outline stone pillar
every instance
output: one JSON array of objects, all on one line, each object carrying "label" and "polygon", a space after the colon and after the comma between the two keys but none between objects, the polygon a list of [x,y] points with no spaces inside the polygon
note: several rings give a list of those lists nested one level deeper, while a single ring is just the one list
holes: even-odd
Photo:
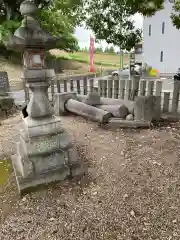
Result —
[{"label": "stone pillar", "polygon": [[173,88],[172,103],[172,107],[171,111],[172,113],[176,113],[178,108],[179,97],[180,85],[180,81],[176,80],[175,79]]},{"label": "stone pillar", "polygon": [[154,105],[154,96],[139,96],[138,98],[137,96],[134,106],[134,118],[135,120],[152,121],[153,117]]},{"label": "stone pillar", "polygon": [[53,114],[53,110],[50,103],[48,99],[47,92],[48,88],[50,85],[49,81],[55,77],[55,73],[51,69],[33,70],[25,69],[22,74],[21,77],[26,83],[27,87],[32,91],[32,95],[29,102],[27,109],[28,115],[33,118],[43,117],[52,115]]},{"label": "stone pillar", "polygon": [[116,117],[124,119],[129,113],[128,109],[125,105],[121,104],[123,105],[98,105],[95,107],[102,109],[111,113],[112,113],[113,116]]},{"label": "stone pillar", "polygon": [[100,122],[101,123],[107,123],[109,118],[113,117],[112,116],[112,114],[102,109],[99,109],[97,108],[83,103],[75,100],[74,99],[70,99],[65,103],[65,107],[67,111],[71,112],[76,114],[87,118],[91,120]]},{"label": "stone pillar", "polygon": [[137,97],[135,102],[134,105],[134,119],[137,120],[147,120],[145,121],[159,120],[161,116],[161,97],[159,96],[141,96]]},{"label": "stone pillar", "polygon": [[132,89],[130,99],[132,101],[134,101],[136,96],[138,96],[138,92],[139,86],[140,76],[132,76]]},{"label": "stone pillar", "polygon": [[[134,101],[127,100],[121,99],[104,98],[103,98],[100,98],[100,103],[96,105],[125,105],[128,109],[129,113],[133,114],[134,112]],[[83,95],[77,94],[77,100],[81,102],[84,102],[87,96]]]}]

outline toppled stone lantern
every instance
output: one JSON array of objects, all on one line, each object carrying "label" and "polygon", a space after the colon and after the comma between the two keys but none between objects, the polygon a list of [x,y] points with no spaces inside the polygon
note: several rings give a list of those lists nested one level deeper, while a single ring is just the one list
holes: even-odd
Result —
[{"label": "toppled stone lantern", "polygon": [[46,69],[45,65],[44,56],[45,51],[49,50],[56,46],[57,41],[59,41],[59,38],[52,37],[41,29],[36,17],[37,8],[31,0],[25,0],[20,7],[20,11],[24,18],[22,22],[22,26],[12,35],[9,36],[9,40],[6,43],[7,47],[23,53],[24,66],[22,74],[22,78],[25,82],[28,88],[33,92],[29,103],[27,107],[28,117],[22,119],[23,124],[20,130],[20,141],[17,145],[17,154],[12,159],[13,166],[19,191],[20,192],[24,191],[30,188],[56,181],[62,180],[69,176],[76,176],[83,173],[82,165],[78,162],[78,158],[75,146],[73,144],[69,136],[63,127],[59,118],[53,115],[53,109],[47,98],[47,90],[50,84],[50,80],[55,77],[54,69]]}]

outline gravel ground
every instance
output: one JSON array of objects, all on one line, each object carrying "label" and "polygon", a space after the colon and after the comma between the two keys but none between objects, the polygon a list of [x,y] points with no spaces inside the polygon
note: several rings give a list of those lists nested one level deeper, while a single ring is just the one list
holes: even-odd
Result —
[{"label": "gravel ground", "polygon": [[19,114],[14,114],[13,116],[9,116],[9,118],[5,120],[0,118],[0,158],[6,157],[10,157],[15,151],[16,148],[15,143],[18,141],[19,137],[19,129],[18,127],[21,121],[21,113],[17,113]]},{"label": "gravel ground", "polygon": [[[62,121],[64,125],[72,134],[74,138],[80,145],[89,167],[89,171],[87,175],[78,182],[70,182],[66,181],[27,195],[20,199],[17,194],[13,173],[7,183],[1,186],[0,191],[0,239],[5,240],[19,239],[44,240],[49,239],[54,240],[58,239],[71,240],[71,239],[86,240],[176,240],[180,239],[180,172],[179,153],[180,127],[179,123],[157,129],[150,130],[122,131],[109,131],[102,129],[95,124],[87,121],[78,117],[63,117]],[[5,132],[5,136],[9,136],[12,142],[17,133],[14,128],[20,120],[20,115],[5,121],[0,128],[0,145],[2,145],[2,127]],[[14,150],[14,145],[10,143],[12,153]]]}]

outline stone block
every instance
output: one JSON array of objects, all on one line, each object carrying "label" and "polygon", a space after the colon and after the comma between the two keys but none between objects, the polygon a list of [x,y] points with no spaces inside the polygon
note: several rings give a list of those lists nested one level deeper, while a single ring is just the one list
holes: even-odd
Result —
[{"label": "stone block", "polygon": [[9,81],[7,73],[8,72],[4,72],[0,71],[0,96],[8,96],[8,93],[10,89],[9,86]]},{"label": "stone block", "polygon": [[100,103],[100,94],[96,91],[92,91],[94,92],[89,93],[86,98],[81,102],[85,102],[83,103],[93,106],[99,105]]},{"label": "stone block", "polygon": [[139,120],[152,121],[154,113],[154,96],[140,96],[136,98],[134,105],[134,118],[135,120]]},{"label": "stone block", "polygon": [[68,164],[69,164],[71,177],[81,177],[86,171],[85,166],[83,162],[82,163],[80,158],[79,160],[79,158],[76,146],[74,145],[73,147],[68,150],[68,161],[69,159]]},{"label": "stone block", "polygon": [[11,110],[14,106],[14,99],[12,97],[8,96],[0,96],[0,108],[5,111]]},{"label": "stone block", "polygon": [[159,96],[140,96],[136,98],[134,105],[134,116],[135,120],[145,120],[150,121],[155,120],[159,120],[161,116],[161,97]]},{"label": "stone block", "polygon": [[1,108],[0,110],[0,118],[4,119],[7,115],[5,110],[4,112]]},{"label": "stone block", "polygon": [[45,118],[41,119],[41,118],[34,119],[28,116],[28,117],[23,119],[24,129],[27,131],[23,131],[22,135],[23,134],[24,134],[26,138],[27,133],[29,137],[39,137],[37,136],[59,133],[64,132],[64,128],[63,127],[60,119],[56,116],[52,116]]},{"label": "stone block", "polygon": [[158,120],[156,121],[160,120],[161,116],[161,96],[154,96],[154,107],[153,116],[153,120]]},{"label": "stone block", "polygon": [[18,173],[22,175],[23,178],[27,177],[33,174],[33,165],[31,161],[29,161],[28,156],[28,148],[26,146],[27,142],[28,143],[27,139],[24,139],[23,136],[20,135],[20,142],[17,143],[17,154],[16,161],[14,161],[14,166],[15,166]]},{"label": "stone block", "polygon": [[51,154],[52,152],[55,153],[61,153],[63,152],[70,147],[71,147],[72,143],[71,142],[70,137],[67,132],[63,131],[65,132],[50,134],[52,135],[44,135],[33,137],[32,136],[29,140],[28,155],[31,156],[35,157],[38,156],[45,156]]},{"label": "stone block", "polygon": [[45,173],[43,172],[47,172],[47,173],[53,170],[58,169],[64,168],[64,166],[68,166],[68,158],[67,151],[60,151],[59,149],[59,152],[52,151],[51,153],[47,154],[38,155],[34,156],[35,155],[29,155],[29,160],[32,164],[34,168],[33,169],[35,175]]},{"label": "stone block", "polygon": [[63,113],[67,112],[66,108],[65,107],[65,103],[70,99],[76,99],[76,93],[74,92],[69,93],[65,92],[66,93],[57,93],[55,94],[54,109],[55,115],[58,116],[63,115]]},{"label": "stone block", "polygon": [[132,121],[134,118],[132,114],[130,114],[126,116],[126,120]]},{"label": "stone block", "polygon": [[70,171],[68,167],[64,165],[62,169],[62,167],[53,169],[40,173],[36,173],[34,172],[27,177],[23,177],[21,173],[18,170],[16,166],[16,163],[19,157],[20,156],[15,155],[12,157],[12,161],[16,179],[18,190],[21,195],[25,194],[31,191],[31,190],[36,189],[41,186],[44,185],[46,185],[50,183],[61,181],[65,179],[70,175]]},{"label": "stone block", "polygon": [[118,118],[110,118],[107,126],[111,128],[149,128],[150,126],[150,121],[136,120],[125,120]]},{"label": "stone block", "polygon": [[13,166],[19,191],[21,193],[28,191],[32,188],[36,188],[40,185],[42,185],[57,181],[63,180],[70,176],[74,176],[79,174],[83,174],[83,168],[78,160],[76,149],[73,144],[71,138],[67,132],[62,128],[60,119],[53,116],[46,119],[33,119],[28,116],[27,118],[23,119],[23,123],[20,132],[20,141],[17,145],[17,153],[12,159]]},{"label": "stone block", "polygon": [[[28,82],[28,85],[31,91],[32,91],[32,96],[31,94],[30,100],[28,104],[27,109],[28,115],[32,117],[33,118],[40,118],[50,116],[54,115],[53,114],[53,109],[48,99],[47,94],[47,90],[49,85],[48,81],[44,82],[42,81],[38,81],[40,82],[34,83]],[[29,81],[30,81],[30,79],[26,80]],[[36,89],[36,91],[33,90]],[[36,81],[38,80],[37,78]]]}]

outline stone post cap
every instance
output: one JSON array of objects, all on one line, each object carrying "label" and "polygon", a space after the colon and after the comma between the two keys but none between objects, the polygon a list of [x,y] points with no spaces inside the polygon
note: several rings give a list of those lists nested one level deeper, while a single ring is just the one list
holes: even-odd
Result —
[{"label": "stone post cap", "polygon": [[37,11],[37,8],[35,4],[34,5],[34,1],[30,0],[25,0],[25,2],[24,0],[20,6],[20,9],[21,15],[35,15]]}]

